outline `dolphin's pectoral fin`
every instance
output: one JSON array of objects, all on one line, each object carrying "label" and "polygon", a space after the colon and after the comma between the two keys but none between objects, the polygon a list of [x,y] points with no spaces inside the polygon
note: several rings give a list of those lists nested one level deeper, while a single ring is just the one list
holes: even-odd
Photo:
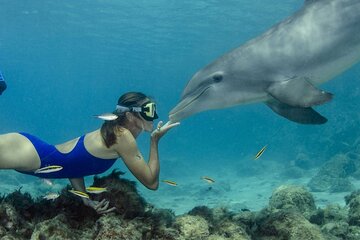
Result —
[{"label": "dolphin's pectoral fin", "polygon": [[332,94],[318,89],[311,84],[306,78],[302,77],[297,77],[284,81],[273,83],[266,91],[273,97],[281,102],[291,106],[298,107],[307,108],[316,105],[322,104],[332,99]]},{"label": "dolphin's pectoral fin", "polygon": [[313,109],[309,107],[305,108],[301,107],[294,107],[280,102],[274,99],[267,102],[266,103],[273,111],[282,116],[292,121],[303,124],[323,124],[327,122],[327,119],[321,115]]}]

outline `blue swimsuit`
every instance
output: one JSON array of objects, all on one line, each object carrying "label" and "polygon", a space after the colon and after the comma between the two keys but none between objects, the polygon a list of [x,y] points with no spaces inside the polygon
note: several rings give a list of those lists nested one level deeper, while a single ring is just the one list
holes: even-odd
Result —
[{"label": "blue swimsuit", "polygon": [[63,167],[60,171],[53,172],[49,173],[37,173],[25,171],[18,171],[25,174],[32,175],[43,178],[78,178],[90,175],[99,174],[104,172],[110,168],[115,163],[116,159],[102,159],[94,156],[89,153],[86,149],[84,145],[84,137],[86,136],[81,136],[76,145],[72,151],[68,153],[62,153],[57,150],[54,145],[49,144],[32,135],[25,133],[19,133],[31,141],[37,152],[40,158],[41,164],[40,168],[57,165]]}]

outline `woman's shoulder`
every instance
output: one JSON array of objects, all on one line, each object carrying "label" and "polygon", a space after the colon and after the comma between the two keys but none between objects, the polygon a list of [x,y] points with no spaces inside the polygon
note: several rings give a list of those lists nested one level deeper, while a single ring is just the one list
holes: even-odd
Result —
[{"label": "woman's shoulder", "polygon": [[136,141],[134,137],[130,131],[126,128],[121,128],[116,131],[117,143],[118,144],[128,143],[128,144],[132,143],[136,143]]},{"label": "woman's shoulder", "polygon": [[121,156],[126,152],[130,151],[132,149],[137,149],[137,144],[135,139],[131,132],[127,129],[123,129],[119,132],[116,132],[117,139],[115,144],[110,147],[113,149]]}]

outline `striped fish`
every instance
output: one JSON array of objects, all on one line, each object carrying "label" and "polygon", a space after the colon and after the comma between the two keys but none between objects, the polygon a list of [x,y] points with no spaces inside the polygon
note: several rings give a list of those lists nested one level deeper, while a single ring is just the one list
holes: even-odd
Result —
[{"label": "striped fish", "polygon": [[265,150],[266,150],[267,146],[266,144],[262,149],[261,147],[261,150],[255,155],[254,160],[256,160],[261,157]]},{"label": "striped fish", "polygon": [[97,187],[87,187],[86,190],[87,192],[95,194],[99,194],[103,192],[106,192],[107,190],[107,188]]},{"label": "striped fish", "polygon": [[50,165],[52,166],[48,166],[41,168],[37,169],[34,173],[36,174],[49,173],[60,171],[64,168],[62,166],[54,165]]},{"label": "striped fish", "polygon": [[216,183],[215,182],[215,180],[207,176],[204,176],[200,178],[202,179],[210,184]]},{"label": "striped fish", "polygon": [[163,180],[161,181],[171,186],[177,186],[177,183],[173,181],[169,180]]},{"label": "striped fish", "polygon": [[89,195],[88,194],[81,191],[73,190],[69,190],[69,192],[75,195],[80,197],[89,199]]}]

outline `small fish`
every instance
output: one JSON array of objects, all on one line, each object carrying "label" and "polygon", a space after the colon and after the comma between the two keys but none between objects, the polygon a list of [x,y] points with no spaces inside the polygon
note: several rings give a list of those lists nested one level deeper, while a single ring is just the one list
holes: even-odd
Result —
[{"label": "small fish", "polygon": [[48,194],[44,196],[43,195],[43,199],[50,200],[54,200],[60,196],[58,193],[50,193]]},{"label": "small fish", "polygon": [[97,187],[87,187],[86,190],[87,192],[95,194],[99,194],[103,192],[106,192],[107,190],[107,188]]},{"label": "small fish", "polygon": [[177,183],[173,181],[169,180],[163,180],[161,181],[171,186],[177,186]]},{"label": "small fish", "polygon": [[64,168],[62,166],[54,165],[50,165],[52,166],[48,166],[41,168],[38,169],[33,173],[37,174],[46,173],[50,173],[60,171]]},{"label": "small fish", "polygon": [[262,148],[261,149],[256,155],[255,154],[254,160],[256,160],[261,157],[262,153],[263,154],[267,147],[267,145],[266,145]]},{"label": "small fish", "polygon": [[84,198],[89,198],[89,195],[83,192],[75,190],[69,190],[69,192],[77,196]]},{"label": "small fish", "polygon": [[48,179],[44,179],[46,178],[42,179],[43,183],[49,186],[53,186],[54,185],[52,181]]},{"label": "small fish", "polygon": [[210,184],[212,184],[216,181],[215,180],[207,176],[204,176],[200,178],[202,179]]},{"label": "small fish", "polygon": [[118,115],[111,113],[103,113],[105,114],[95,115],[94,116],[94,117],[107,121],[112,121],[117,119],[118,117]]}]

